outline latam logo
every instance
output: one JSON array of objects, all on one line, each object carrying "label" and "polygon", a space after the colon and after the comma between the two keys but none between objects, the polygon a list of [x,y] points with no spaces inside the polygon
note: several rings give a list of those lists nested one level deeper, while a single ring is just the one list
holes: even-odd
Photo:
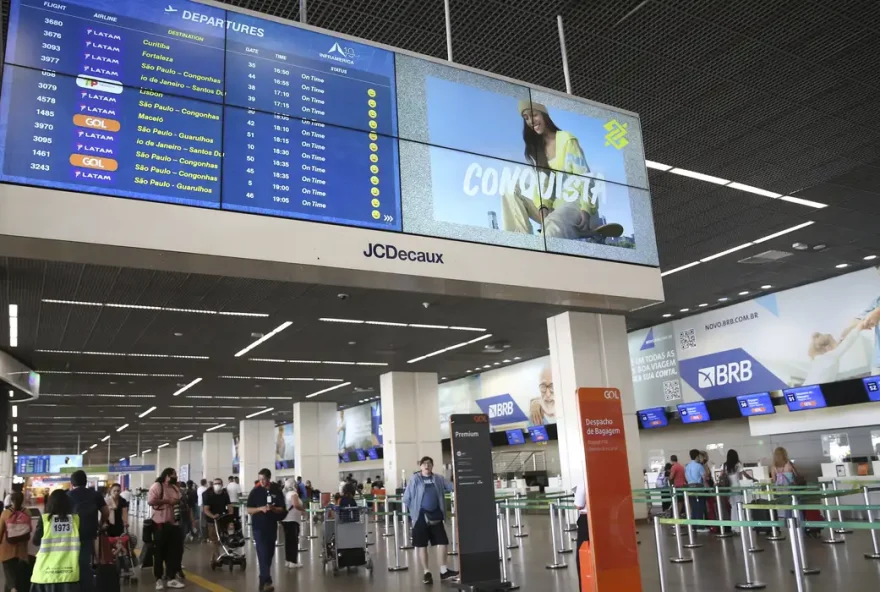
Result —
[{"label": "latam logo", "polygon": [[681,378],[704,399],[711,400],[786,388],[786,384],[744,350],[739,348],[678,361]]},{"label": "latam logo", "polygon": [[477,400],[476,402],[482,412],[488,416],[490,425],[502,425],[529,421],[525,414],[509,393]]},{"label": "latam logo", "polygon": [[370,243],[367,248],[363,253],[366,258],[374,257],[378,259],[386,259],[435,264],[444,264],[443,253],[400,249],[393,245],[376,243]]}]

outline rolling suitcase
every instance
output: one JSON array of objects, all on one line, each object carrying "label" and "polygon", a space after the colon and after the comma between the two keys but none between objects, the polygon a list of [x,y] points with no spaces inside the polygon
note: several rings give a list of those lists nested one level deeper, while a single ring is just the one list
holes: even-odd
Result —
[{"label": "rolling suitcase", "polygon": [[98,551],[96,573],[96,590],[103,592],[121,592],[120,576],[116,562],[116,556],[114,552],[115,542],[117,540],[102,534],[98,541]]}]

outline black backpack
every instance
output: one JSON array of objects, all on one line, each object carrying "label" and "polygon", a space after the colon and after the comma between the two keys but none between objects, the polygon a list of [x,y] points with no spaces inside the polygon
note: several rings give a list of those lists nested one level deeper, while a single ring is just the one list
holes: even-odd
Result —
[{"label": "black backpack", "polygon": [[86,540],[96,538],[98,534],[98,526],[99,522],[98,513],[99,512],[97,500],[100,495],[95,491],[89,488],[85,490],[91,494],[80,500],[73,503],[73,513],[80,516],[80,536],[81,540]]}]

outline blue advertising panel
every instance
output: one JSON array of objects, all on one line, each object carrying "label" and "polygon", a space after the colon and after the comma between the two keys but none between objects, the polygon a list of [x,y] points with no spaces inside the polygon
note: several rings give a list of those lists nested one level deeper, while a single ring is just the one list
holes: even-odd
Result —
[{"label": "blue advertising panel", "polygon": [[706,422],[711,420],[704,401],[700,401],[698,402],[686,403],[677,405],[677,406],[682,422],[686,424]]},{"label": "blue advertising panel", "polygon": [[377,448],[373,447],[368,450],[368,458],[371,460],[379,460],[379,457]]},{"label": "blue advertising panel", "polygon": [[821,387],[817,385],[811,385],[783,390],[783,395],[790,412],[814,409],[826,407],[826,402]]},{"label": "blue advertising panel", "polygon": [[869,398],[872,401],[880,401],[880,376],[872,376],[870,377],[863,378],[863,383]]},{"label": "blue advertising panel", "polygon": [[638,411],[639,419],[641,424],[644,429],[650,429],[654,428],[665,427],[668,425],[668,421],[665,410],[662,406],[657,408],[647,409]]},{"label": "blue advertising panel", "polygon": [[520,429],[513,429],[511,430],[506,430],[506,434],[509,445],[518,445],[525,444],[525,441],[523,431]]},{"label": "blue advertising panel", "polygon": [[769,392],[763,392],[754,394],[737,396],[736,398],[740,412],[744,417],[759,415],[775,414],[775,408],[771,399]]},{"label": "blue advertising panel", "polygon": [[533,426],[528,428],[528,431],[532,442],[534,443],[547,442],[549,439],[546,426]]}]

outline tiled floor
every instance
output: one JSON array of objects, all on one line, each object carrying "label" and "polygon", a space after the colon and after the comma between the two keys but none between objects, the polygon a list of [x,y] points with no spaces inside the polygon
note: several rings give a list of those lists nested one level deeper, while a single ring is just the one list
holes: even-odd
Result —
[{"label": "tiled floor", "polygon": [[[311,592],[410,591],[423,589],[420,571],[416,568],[414,551],[400,551],[401,561],[409,562],[409,570],[391,573],[387,570],[389,554],[394,562],[393,539],[380,537],[377,544],[370,547],[375,563],[375,571],[371,577],[363,569],[334,576],[322,569],[318,539],[308,541],[309,551],[301,556],[305,567],[299,570],[288,570],[283,565],[283,548],[279,548],[273,568],[277,591],[307,590]],[[863,559],[871,546],[870,536],[862,532],[846,536],[847,543],[839,545],[825,545],[819,540],[807,540],[808,563],[821,569],[821,574],[807,577],[806,591],[846,590],[856,592],[880,589],[880,561]],[[744,581],[740,538],[718,539],[708,534],[700,534],[696,538],[705,545],[693,551],[694,563],[675,565],[667,561],[667,592],[714,592],[734,589],[735,584]],[[568,569],[548,570],[545,566],[553,558],[546,521],[535,517],[527,517],[526,522],[530,536],[520,540],[520,547],[511,551],[510,567],[513,581],[526,591],[577,590],[574,555],[565,555]],[[216,592],[257,592],[257,564],[252,545],[247,545],[248,561],[247,570],[212,572],[208,564],[208,549],[203,545],[188,545],[183,561],[190,576],[188,589]],[[765,551],[751,555],[757,580],[767,584],[767,590],[774,592],[796,592],[795,580],[789,571],[792,566],[791,549],[788,541],[771,543],[757,537]],[[640,529],[640,557],[644,592],[660,592],[656,553],[652,529]],[[150,573],[143,573],[139,584],[122,588],[141,592],[154,589],[155,583]],[[675,552],[674,538],[666,534],[663,541],[667,557]]]}]

